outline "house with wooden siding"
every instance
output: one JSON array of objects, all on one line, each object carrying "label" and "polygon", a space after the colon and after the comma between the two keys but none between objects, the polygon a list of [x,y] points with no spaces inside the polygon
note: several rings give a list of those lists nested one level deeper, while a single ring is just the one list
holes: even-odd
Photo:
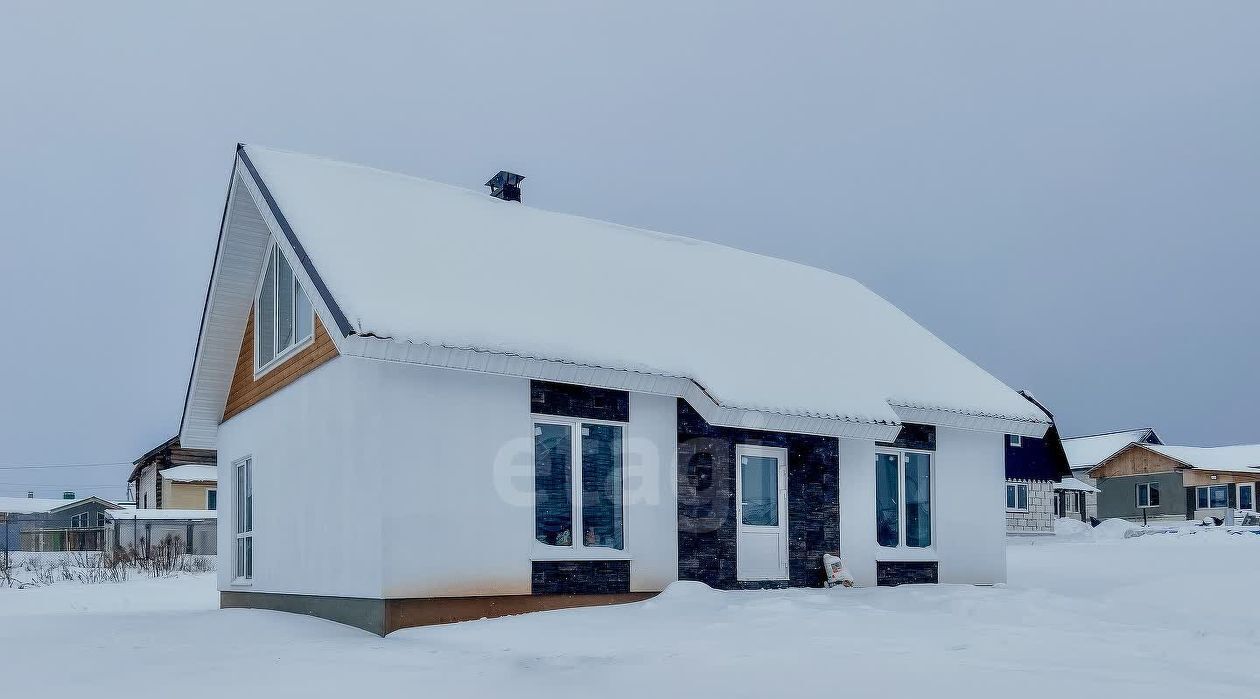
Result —
[{"label": "house with wooden siding", "polygon": [[1137,428],[1066,438],[1062,440],[1063,446],[1069,462],[1073,478],[1092,489],[1092,491],[1083,491],[1087,519],[1100,519],[1098,511],[1098,493],[1096,481],[1089,475],[1092,469],[1107,458],[1133,443],[1163,444],[1153,428]]},{"label": "house with wooden siding", "polygon": [[217,467],[214,449],[194,449],[182,447],[177,436],[155,447],[133,462],[133,469],[128,478],[128,499],[134,501],[138,509],[171,509],[212,510],[217,507]]},{"label": "house with wooden siding", "polygon": [[[823,585],[822,554],[839,554],[859,585],[919,582],[996,583],[1005,580],[1005,516],[999,497],[1008,435],[1042,439],[1051,423],[1046,414],[862,285],[837,274],[700,241],[531,208],[521,204],[520,176],[502,172],[490,181],[491,196],[416,178],[300,154],[240,145],[235,155],[179,438],[183,447],[217,451],[220,493],[220,604],[317,614],[383,634],[404,626],[646,598],[683,579],[726,589]],[[336,502],[323,509],[312,527],[311,504]]]},{"label": "house with wooden siding", "polygon": [[1164,519],[1199,520],[1209,517],[1230,525],[1238,518],[1257,511],[1257,489],[1260,485],[1260,444],[1217,447],[1195,447],[1132,443],[1105,459],[1090,471],[1100,490],[1098,505],[1100,517],[1147,521]]}]

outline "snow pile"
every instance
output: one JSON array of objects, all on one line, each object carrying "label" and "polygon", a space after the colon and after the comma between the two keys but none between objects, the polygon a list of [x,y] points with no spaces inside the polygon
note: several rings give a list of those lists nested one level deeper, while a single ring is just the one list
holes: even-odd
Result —
[{"label": "snow pile", "polygon": [[[891,423],[899,419],[888,403],[1047,423],[1047,415],[887,302],[852,279],[818,269],[702,241],[546,211],[435,182],[321,158],[249,146],[245,149],[331,294],[356,331],[398,341],[477,350],[694,379],[722,405],[770,412]],[[748,332],[747,318],[774,318],[774,332]]]},{"label": "snow pile", "polygon": [[1077,519],[1065,518],[1056,518],[1054,525],[1055,534],[1059,537],[1079,539],[1088,538],[1093,539],[1092,533],[1093,528],[1088,524]]},{"label": "snow pile", "polygon": [[1093,533],[1093,537],[1098,540],[1117,539],[1122,539],[1128,536],[1131,536],[1130,532],[1141,529],[1141,526],[1123,519],[1114,518],[1105,520],[1095,527]]}]

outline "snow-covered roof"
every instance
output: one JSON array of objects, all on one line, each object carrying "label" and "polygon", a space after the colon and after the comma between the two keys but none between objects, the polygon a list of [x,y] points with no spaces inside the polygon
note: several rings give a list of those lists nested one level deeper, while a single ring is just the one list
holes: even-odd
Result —
[{"label": "snow-covered roof", "polygon": [[1145,441],[1154,432],[1150,427],[1137,429],[1062,439],[1062,443],[1072,469],[1091,468],[1133,442]]},{"label": "snow-covered roof", "polygon": [[[489,354],[507,363],[525,359],[693,380],[719,407],[872,424],[894,424],[932,412],[1017,421],[1039,436],[1050,420],[1039,409],[858,282],[831,272],[698,240],[541,210],[423,179],[305,155],[247,146],[241,157],[273,215],[278,211],[309,261],[310,278],[326,288],[330,315],[347,335],[387,347],[370,350],[395,359],[410,347]],[[1021,429],[1018,424],[996,426],[1009,432]],[[341,354],[354,354],[348,343],[341,343]]]},{"label": "snow-covered roof", "polygon": [[1210,447],[1176,446],[1143,444],[1141,446],[1174,459],[1196,469],[1241,473],[1255,473],[1260,480],[1260,445],[1245,445]]},{"label": "snow-covered roof", "polygon": [[1074,477],[1064,477],[1060,482],[1055,484],[1054,490],[1081,491],[1093,493],[1099,493],[1099,489],[1084,482]]},{"label": "snow-covered roof", "polygon": [[157,509],[121,509],[107,511],[106,516],[115,520],[194,520],[217,519],[217,510]]},{"label": "snow-covered roof", "polygon": [[11,513],[45,513],[72,503],[75,500],[42,498],[0,497],[0,512]]},{"label": "snow-covered roof", "polygon": [[117,503],[94,496],[81,497],[83,498],[67,499],[0,497],[0,513],[26,514],[47,513],[89,501],[96,501],[109,508],[120,507]]},{"label": "snow-covered roof", "polygon": [[217,482],[217,467],[212,465],[186,464],[165,469],[161,471],[162,477],[173,482]]}]

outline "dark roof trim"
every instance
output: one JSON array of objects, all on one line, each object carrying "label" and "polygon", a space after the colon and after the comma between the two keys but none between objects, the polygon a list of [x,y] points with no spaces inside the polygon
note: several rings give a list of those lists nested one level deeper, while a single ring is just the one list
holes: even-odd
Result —
[{"label": "dark roof trim", "polygon": [[1150,427],[1143,427],[1141,428],[1133,428],[1116,430],[1099,433],[1072,436],[1062,438],[1065,440],[1070,440],[1104,436],[1119,434],[1129,432],[1145,432],[1159,438],[1154,429]]},{"label": "dark roof trim", "polygon": [[133,465],[139,465],[155,456],[163,450],[173,446],[178,442],[179,436],[176,435],[150,450],[133,462]]},{"label": "dark roof trim", "polygon": [[1021,390],[1017,392],[1027,400],[1032,403],[1046,414],[1053,423],[1054,418],[1053,414],[1027,390]]},{"label": "dark roof trim", "polygon": [[128,483],[139,481],[141,469],[154,457],[164,450],[171,448],[174,444],[178,442],[179,435],[177,435],[150,450],[133,462],[133,469],[127,480]]},{"label": "dark roof trim", "polygon": [[66,501],[66,504],[49,510],[49,514],[57,513],[78,505],[94,502],[102,504],[108,509],[121,509],[120,505],[103,499],[96,496],[89,496],[89,497],[73,500]]},{"label": "dark roof trim", "polygon": [[307,254],[283,213],[278,206],[271,193],[249,158],[243,144],[238,144],[237,154],[240,160],[245,166],[266,202],[272,214],[284,233],[288,241],[334,319],[343,337],[347,337],[353,334],[353,328],[344,314],[333,298],[324,282],[312,264]]}]

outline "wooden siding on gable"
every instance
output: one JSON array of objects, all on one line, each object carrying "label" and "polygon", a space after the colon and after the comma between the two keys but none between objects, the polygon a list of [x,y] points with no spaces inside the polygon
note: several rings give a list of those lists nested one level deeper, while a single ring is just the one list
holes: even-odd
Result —
[{"label": "wooden siding on gable", "polygon": [[335,344],[318,317],[314,318],[314,342],[288,357],[255,380],[254,375],[254,317],[251,309],[247,323],[222,420],[224,422],[295,381],[337,355]]},{"label": "wooden siding on gable", "polygon": [[1182,463],[1163,455],[1136,445],[1131,445],[1110,458],[1091,471],[1090,475],[1095,478],[1140,475],[1172,472],[1185,467]]},{"label": "wooden siding on gable", "polygon": [[1196,469],[1186,471],[1183,476],[1185,486],[1200,486],[1219,485],[1232,483],[1237,484],[1245,484],[1260,481],[1260,472],[1253,474],[1247,473],[1217,472]]}]

